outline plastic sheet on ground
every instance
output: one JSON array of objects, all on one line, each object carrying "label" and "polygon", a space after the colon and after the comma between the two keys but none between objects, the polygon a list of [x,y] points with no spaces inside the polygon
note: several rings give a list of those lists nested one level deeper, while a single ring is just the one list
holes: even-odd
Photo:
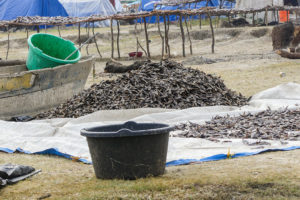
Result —
[{"label": "plastic sheet on ground", "polygon": [[[128,110],[118,110],[100,111],[75,119],[55,119],[39,120],[27,122],[14,122],[0,121],[0,151],[12,153],[16,150],[23,153],[54,154],[62,156],[71,159],[76,158],[87,163],[91,160],[87,144],[85,138],[80,135],[80,130],[83,128],[115,123],[120,123],[131,120],[139,122],[155,122],[166,123],[172,125],[190,121],[200,123],[210,120],[214,116],[218,115],[222,116],[227,115],[237,115],[244,112],[258,112],[268,108],[275,109],[279,109],[287,107],[290,109],[300,108],[300,85],[295,83],[287,83],[264,91],[253,96],[249,105],[240,108],[227,106],[199,107],[180,110],[171,110],[155,108],[147,108]],[[288,141],[284,142],[276,141],[268,141],[271,145],[255,145],[253,146],[245,145],[241,139],[228,139],[217,142],[213,142],[205,139],[193,138],[183,138],[171,137],[169,143],[168,155],[167,160],[171,166],[172,161],[184,160],[188,163],[216,155],[221,155],[220,158],[226,157],[229,149],[231,154],[238,155],[242,155],[237,153],[248,152],[244,155],[250,155],[270,149],[293,149],[300,148],[300,141]],[[183,162],[177,162],[180,164],[187,164]],[[255,140],[248,140],[247,141],[252,142]],[[174,135],[173,131],[170,135]],[[192,159],[190,161],[184,159]]]}]

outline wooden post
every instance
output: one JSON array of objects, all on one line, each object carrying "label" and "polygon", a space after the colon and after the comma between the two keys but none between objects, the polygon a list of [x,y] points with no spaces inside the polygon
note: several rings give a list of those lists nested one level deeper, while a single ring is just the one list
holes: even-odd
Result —
[{"label": "wooden post", "polygon": [[276,11],[277,19],[278,25],[280,23],[279,10]]},{"label": "wooden post", "polygon": [[168,50],[168,56],[170,59],[171,53],[169,42],[168,33],[169,35],[170,21],[170,17],[171,16],[167,15],[168,23],[167,32],[166,37],[167,35],[167,45],[166,43]]},{"label": "wooden post", "polygon": [[211,18],[210,13],[207,14],[209,19],[210,25],[212,36],[212,53],[214,53],[215,39],[213,26]]},{"label": "wooden post", "polygon": [[137,21],[135,24],[135,29],[136,43],[136,52],[135,56],[137,59],[137,57],[139,46],[138,38],[137,33]]},{"label": "wooden post", "polygon": [[9,26],[7,26],[7,31],[8,35],[7,42],[7,47],[6,60],[8,59],[9,50],[10,46],[10,37]]},{"label": "wooden post", "polygon": [[[81,33],[80,30],[81,32],[80,24],[79,22],[78,27],[78,42],[80,47],[81,45]],[[79,51],[80,51],[80,50],[79,49]]]},{"label": "wooden post", "polygon": [[255,26],[255,12],[253,12],[252,17],[253,17],[252,21],[252,25]]},{"label": "wooden post", "polygon": [[268,26],[268,9],[266,7],[265,14],[266,26]]},{"label": "wooden post", "polygon": [[144,25],[144,29],[145,33],[146,41],[147,52],[148,58],[151,58],[149,46],[149,40],[148,36],[147,27],[146,19],[147,18],[143,17]]},{"label": "wooden post", "polygon": [[156,19],[158,27],[158,31],[162,41],[162,60],[164,56],[164,42],[165,44],[164,38],[161,32],[160,28],[160,24],[159,15],[157,15],[157,21]]},{"label": "wooden post", "polygon": [[[27,27],[26,25],[26,37],[28,40],[29,36],[28,25]],[[29,45],[27,43],[27,47],[29,50]]]},{"label": "wooden post", "polygon": [[202,27],[202,15],[200,13],[199,18],[199,24],[201,30]]},{"label": "wooden post", "polygon": [[[190,29],[192,30],[191,20],[192,20],[191,16],[187,16],[184,18],[188,17],[189,18],[188,23],[189,21]],[[189,3],[189,7],[188,7],[190,11],[191,3]],[[185,19],[185,21],[186,21],[186,20]]]},{"label": "wooden post", "polygon": [[165,52],[168,53],[169,56],[170,54],[168,47],[169,46],[168,43],[168,30],[167,26],[166,17],[167,16],[163,15],[164,20],[164,24],[165,36]]},{"label": "wooden post", "polygon": [[94,25],[94,21],[93,24],[92,31],[94,38],[94,42],[96,46],[97,51],[100,57],[101,59],[102,57],[102,56],[98,46],[96,36],[95,38]]},{"label": "wooden post", "polygon": [[185,38],[184,31],[182,23],[182,16],[180,13],[179,23],[180,21],[180,27],[182,39],[182,47],[183,57],[187,56],[185,54]]},{"label": "wooden post", "polygon": [[136,42],[137,48],[136,49],[136,53],[135,57],[137,57],[137,54],[139,47],[141,48],[147,57],[148,57],[148,55],[146,51],[142,46],[139,41],[137,34],[137,22],[135,25],[135,30]]},{"label": "wooden post", "polygon": [[114,42],[113,27],[113,20],[111,17],[110,22],[111,36],[111,58],[114,58]]},{"label": "wooden post", "polygon": [[185,23],[187,31],[189,41],[190,45],[190,54],[193,55],[192,44],[191,37],[190,39],[190,34],[187,22],[187,16],[185,16]]},{"label": "wooden post", "polygon": [[59,37],[61,37],[60,26],[57,26],[59,35]]},{"label": "wooden post", "polygon": [[118,30],[117,35],[117,45],[118,57],[120,60],[120,47],[119,43],[120,35],[120,23],[118,19],[117,21],[117,32]]},{"label": "wooden post", "polygon": [[26,36],[28,40],[29,35],[28,26],[26,26]]},{"label": "wooden post", "polygon": [[[87,38],[91,37],[90,36],[90,30],[89,23],[86,23],[86,26]],[[88,51],[89,46],[89,42],[86,46],[86,51],[88,56],[89,54],[89,49]]]}]

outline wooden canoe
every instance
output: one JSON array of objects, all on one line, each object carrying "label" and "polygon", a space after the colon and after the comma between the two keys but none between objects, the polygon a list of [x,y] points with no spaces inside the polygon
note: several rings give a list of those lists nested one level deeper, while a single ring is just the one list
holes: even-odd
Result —
[{"label": "wooden canoe", "polygon": [[73,95],[77,94],[83,90],[89,74],[95,60],[91,57],[87,57],[82,59],[78,63],[59,66],[54,68],[49,68],[38,70],[28,71],[25,64],[25,61],[0,61],[0,119],[8,120],[12,117],[37,114],[38,113],[60,104],[71,98]]}]

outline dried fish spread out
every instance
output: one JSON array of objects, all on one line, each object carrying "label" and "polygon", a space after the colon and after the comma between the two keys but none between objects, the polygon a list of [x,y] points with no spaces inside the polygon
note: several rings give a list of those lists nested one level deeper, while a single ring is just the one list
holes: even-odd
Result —
[{"label": "dried fish spread out", "polygon": [[241,95],[227,88],[221,79],[212,75],[193,69],[183,67],[181,64],[171,61],[166,60],[159,63],[147,63],[141,66],[138,70],[134,70],[124,74],[115,80],[108,80],[93,85],[89,88],[56,108],[38,115],[37,118],[52,118],[57,117],[64,118],[68,117],[75,118],[100,110],[107,110],[145,108],[156,108],[183,109],[191,107],[213,106],[217,105],[240,106],[247,104],[247,99]]},{"label": "dried fish spread out", "polygon": [[253,139],[283,140],[291,140],[300,141],[300,109],[294,110],[288,110],[288,109],[273,111],[269,109],[258,113],[257,114],[245,113],[237,117],[232,117],[228,116],[222,117],[218,116],[207,122],[203,125],[192,123],[182,124],[177,126],[177,130],[184,130],[176,136],[183,137],[202,138],[211,139],[238,138]]}]

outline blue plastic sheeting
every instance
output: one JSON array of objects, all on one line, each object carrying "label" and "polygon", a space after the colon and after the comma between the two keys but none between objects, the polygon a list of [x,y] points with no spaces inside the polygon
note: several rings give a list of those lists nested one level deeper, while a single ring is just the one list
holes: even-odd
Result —
[{"label": "blue plastic sheeting", "polygon": [[[216,161],[226,159],[228,159],[228,155],[226,154],[219,154],[201,159],[182,159],[173,161],[166,163],[166,166],[172,166],[185,165],[193,163],[198,163],[212,161]],[[284,151],[289,151],[293,150],[300,149],[300,146],[293,146],[291,147],[279,149],[268,149],[256,152],[250,152],[238,153],[230,156],[233,158],[243,157],[256,155],[269,152]]]},{"label": "blue plastic sheeting", "polygon": [[[28,154],[49,155],[53,155],[65,158],[72,160],[74,160],[85,163],[86,164],[92,164],[91,162],[85,159],[80,158],[73,156],[72,155],[60,152],[57,148],[52,148],[37,152],[33,153],[29,152],[20,148],[15,149],[17,150],[13,150],[6,148],[1,148],[0,146],[0,152],[11,153],[23,153]],[[213,156],[212,156],[201,159],[181,159],[173,161],[171,161],[167,163],[166,164],[167,167],[171,166],[186,165],[194,163],[198,163],[212,161],[216,161],[225,159],[229,159],[227,154],[218,154]],[[233,158],[243,157],[256,155],[269,152],[284,151],[289,151],[293,150],[300,149],[300,146],[293,146],[291,147],[279,149],[268,149],[256,152],[250,152],[238,153],[230,156]]]},{"label": "blue plastic sheeting", "polygon": [[20,16],[49,16],[47,17],[62,16],[64,17],[69,16],[68,15],[65,9],[62,5],[58,0],[0,0],[0,20],[13,20]]},{"label": "blue plastic sheeting", "polygon": [[[162,6],[158,5],[156,8],[156,10],[181,10],[198,9],[204,7],[206,7],[206,1],[200,1],[202,2],[195,3],[185,4],[174,6]],[[161,0],[142,0],[141,4],[139,8],[139,11],[153,11],[154,9],[154,5],[157,3],[161,2]],[[219,0],[212,0],[210,1],[209,1],[207,6],[210,7],[218,7],[219,5]],[[151,16],[153,17],[146,17],[146,22],[150,23],[154,23],[157,21],[157,17],[155,16]],[[225,1],[222,8],[231,8],[235,6],[235,4],[227,1]],[[172,15],[170,16],[169,17],[170,21],[176,21],[178,20],[178,16]],[[194,16],[191,18],[191,17],[187,19],[194,19],[200,18],[198,16]],[[160,22],[163,22],[163,17],[161,17],[159,18]],[[140,23],[141,22],[141,18],[137,21]],[[202,17],[204,18],[205,16],[203,15]]]},{"label": "blue plastic sheeting", "polygon": [[65,158],[72,160],[74,160],[85,163],[86,164],[92,164],[91,162],[85,159],[76,157],[77,156],[72,156],[72,155],[60,152],[58,149],[54,148],[47,149],[42,151],[32,153],[28,151],[24,150],[20,148],[15,149],[17,150],[13,150],[6,148],[1,148],[0,146],[0,152],[11,153],[20,153],[29,154],[46,155],[53,155]]}]

